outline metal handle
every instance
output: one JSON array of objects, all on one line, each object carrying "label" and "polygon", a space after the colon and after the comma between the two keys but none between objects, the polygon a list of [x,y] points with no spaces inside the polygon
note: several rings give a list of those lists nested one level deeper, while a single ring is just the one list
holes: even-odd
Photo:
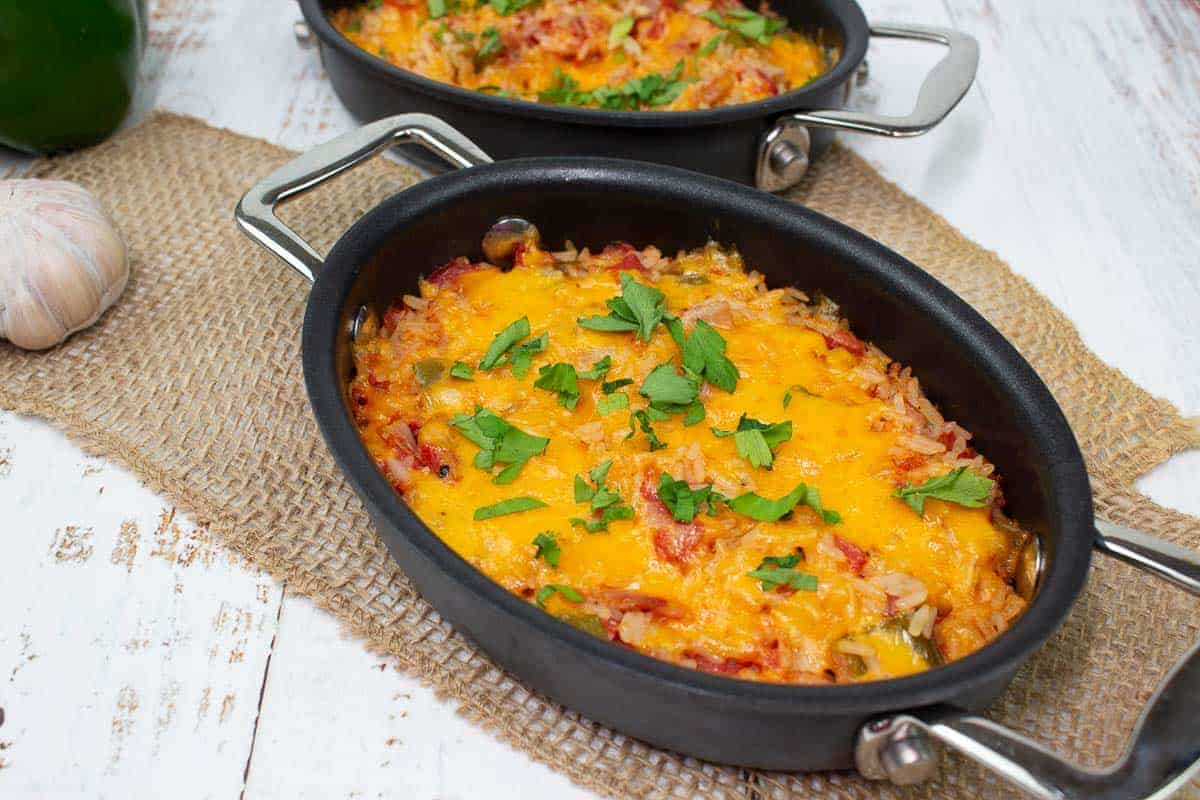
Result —
[{"label": "metal handle", "polygon": [[239,202],[234,215],[238,225],[253,239],[312,282],[324,260],[309,244],[279,219],[273,211],[278,203],[308,190],[396,144],[405,143],[419,144],[455,167],[464,168],[491,163],[491,158],[460,132],[433,116],[422,114],[403,114],[382,119],[337,137],[301,155],[272,173],[248,191]]},{"label": "metal handle", "polygon": [[[1135,727],[1129,746],[1117,764],[1105,770],[1090,770],[1071,763],[1033,741],[990,720],[949,707],[939,706],[873,720],[860,731],[856,749],[858,771],[868,778],[911,784],[927,779],[937,769],[931,739],[951,747],[1041,800],[1132,800],[1136,798],[1164,798],[1184,785],[1200,768],[1200,642],[1183,657],[1154,693]],[[1200,555],[1176,545],[1105,521],[1097,521],[1096,550],[1133,564],[1200,596]]]},{"label": "metal handle", "polygon": [[909,137],[923,134],[938,124],[955,108],[972,84],[977,70],[979,54],[978,45],[972,36],[950,29],[924,26],[882,23],[870,26],[871,37],[903,39],[941,44],[948,48],[946,55],[929,72],[921,86],[914,109],[908,115],[897,117],[842,110],[820,110],[799,112],[781,117],[764,136],[760,145],[756,181],[758,188],[776,193],[796,185],[807,170],[811,141],[807,128],[818,127],[891,137]]}]

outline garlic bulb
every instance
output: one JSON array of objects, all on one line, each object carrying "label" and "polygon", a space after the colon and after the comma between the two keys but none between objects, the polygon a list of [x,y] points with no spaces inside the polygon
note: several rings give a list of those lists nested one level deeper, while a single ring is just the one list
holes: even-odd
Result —
[{"label": "garlic bulb", "polygon": [[101,206],[89,192],[74,183],[54,180],[18,179],[0,181],[0,336],[25,349],[44,349],[59,343],[70,334],[92,325],[123,291],[129,274],[125,245]]}]

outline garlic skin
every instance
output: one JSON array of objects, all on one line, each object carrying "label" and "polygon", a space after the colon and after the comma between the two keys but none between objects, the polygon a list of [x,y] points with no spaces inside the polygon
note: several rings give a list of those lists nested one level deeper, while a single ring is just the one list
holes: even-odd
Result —
[{"label": "garlic skin", "polygon": [[0,336],[27,350],[50,348],[74,332],[90,326],[119,297],[128,281],[129,270],[125,245],[101,206],[88,191],[71,182],[35,179],[0,180]]}]

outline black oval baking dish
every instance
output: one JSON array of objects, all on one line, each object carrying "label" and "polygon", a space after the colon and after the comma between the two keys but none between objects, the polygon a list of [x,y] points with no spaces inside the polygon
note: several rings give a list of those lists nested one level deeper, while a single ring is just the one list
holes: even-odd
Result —
[{"label": "black oval baking dish", "polygon": [[[653,744],[709,760],[770,769],[817,770],[856,767],[867,776],[909,782],[929,776],[932,767],[931,738],[958,747],[1015,782],[1056,797],[1123,797],[1180,780],[1200,759],[1200,740],[1188,709],[1200,695],[1200,659],[1194,649],[1152,702],[1135,748],[1118,770],[1098,774],[1069,766],[1018,736],[972,714],[995,699],[1018,669],[1064,619],[1086,578],[1092,546],[1139,564],[1200,594],[1200,562],[1192,553],[1094,519],[1085,465],[1065,418],[1041,380],[1008,342],[961,299],[902,257],[840,223],[762,192],[670,167],[607,159],[528,159],[490,164],[485,154],[451,128],[422,114],[377,121],[299,157],[246,193],[235,215],[246,233],[314,281],[303,327],[303,367],[309,396],[322,433],[400,566],[439,613],[530,687],[598,721]],[[397,295],[415,291],[419,274],[460,254],[480,258],[480,236],[500,217],[515,215],[536,221],[544,241],[599,246],[614,240],[653,243],[668,252],[716,241],[734,245],[774,286],[793,285],[826,294],[838,302],[857,333],[915,369],[932,400],[968,428],[1005,478],[1007,509],[1040,543],[1038,588],[1026,613],[993,642],[965,659],[910,677],[842,686],[769,685],[688,670],[591,637],[507,592],[453,552],[415,516],[380,473],[360,441],[349,407],[350,347],[362,307],[385,309]],[[323,259],[272,214],[274,205],[399,142],[422,145],[463,169],[425,181],[379,204],[346,232]]]},{"label": "black oval baking dish", "polygon": [[[630,158],[681,167],[776,191],[795,185],[807,168],[809,156],[826,147],[836,129],[896,137],[914,136],[931,129],[952,110],[973,82],[979,53],[974,39],[954,30],[913,25],[869,24],[855,0],[773,0],[772,5],[797,30],[818,31],[839,56],[828,71],[805,86],[758,102],[696,111],[612,111],[513,100],[436,81],[399,68],[353,44],[329,23],[328,14],[348,0],[299,0],[304,17],[319,45],[324,67],[339,98],[358,119],[368,121],[403,112],[425,112],[439,117],[467,135],[497,160],[546,155],[582,155]],[[911,115],[898,118],[842,111],[855,75],[863,63],[871,36],[930,42],[947,46],[947,55],[928,74]]]}]

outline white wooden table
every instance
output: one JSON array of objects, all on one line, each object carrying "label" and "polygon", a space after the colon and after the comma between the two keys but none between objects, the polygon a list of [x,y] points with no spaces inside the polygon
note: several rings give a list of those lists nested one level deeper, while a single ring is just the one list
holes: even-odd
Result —
[{"label": "white wooden table", "polygon": [[[0,413],[0,797],[234,797],[573,798],[588,794],[456,717],[452,708],[341,633],[332,618],[228,552],[121,469],[86,456],[58,432],[35,420]],[[868,0],[869,18],[954,26],[978,37],[983,55],[977,84],[948,122],[923,139],[901,142],[845,139],[890,177],[1013,265],[1070,316],[1099,355],[1192,416],[1200,413],[1200,7],[1192,0],[1101,0],[1089,3],[969,0]],[[181,112],[295,148],[311,146],[353,126],[321,73],[316,51],[299,49],[291,31],[298,10],[290,0],[163,0],[151,16],[151,51],[144,65],[140,114],[153,106]],[[919,77],[939,52],[901,44],[872,45],[869,80],[854,103],[899,113],[912,100]],[[1200,453],[1183,455],[1143,480],[1141,487],[1159,502],[1200,515]],[[0,171],[21,161],[0,153]]]}]

